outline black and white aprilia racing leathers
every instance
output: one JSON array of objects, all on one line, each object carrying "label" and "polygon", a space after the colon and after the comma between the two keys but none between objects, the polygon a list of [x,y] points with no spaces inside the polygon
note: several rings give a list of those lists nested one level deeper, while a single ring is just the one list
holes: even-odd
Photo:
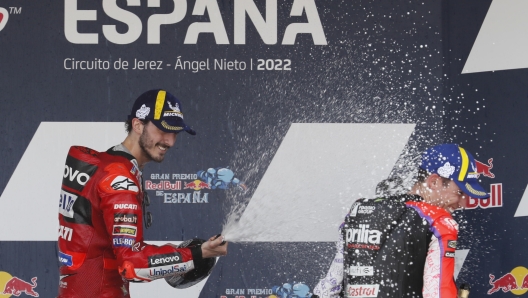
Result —
[{"label": "black and white aprilia racing leathers", "polygon": [[340,239],[337,244],[337,253],[325,278],[320,281],[314,289],[314,293],[320,297],[391,297],[456,298],[457,289],[453,279],[454,269],[454,259],[458,230],[458,226],[449,213],[443,209],[424,202],[421,197],[414,195],[401,195],[386,198],[360,199],[355,202],[340,229]]}]

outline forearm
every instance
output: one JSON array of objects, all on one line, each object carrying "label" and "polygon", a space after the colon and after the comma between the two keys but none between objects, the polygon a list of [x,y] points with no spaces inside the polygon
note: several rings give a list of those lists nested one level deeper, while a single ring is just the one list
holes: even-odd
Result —
[{"label": "forearm", "polygon": [[321,279],[314,289],[314,294],[319,296],[321,298],[335,298],[339,297],[343,289],[343,275],[344,271],[343,260],[343,240],[341,239],[336,243],[337,248],[337,252],[325,277]]}]

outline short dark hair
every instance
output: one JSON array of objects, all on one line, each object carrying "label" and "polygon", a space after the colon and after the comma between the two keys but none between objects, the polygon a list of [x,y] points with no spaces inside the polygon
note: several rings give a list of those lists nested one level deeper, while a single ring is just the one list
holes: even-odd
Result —
[{"label": "short dark hair", "polygon": [[[419,168],[418,171],[416,178],[416,183],[424,183],[428,176],[432,175],[431,174],[425,170],[421,168]],[[445,188],[446,187],[448,186],[450,181],[452,181],[453,180],[449,178],[439,177],[442,178],[442,182]]]},{"label": "short dark hair", "polygon": [[[125,121],[125,129],[127,133],[130,133],[132,129],[132,119],[134,118],[132,118]],[[147,124],[151,121],[148,119],[138,119],[145,125]]]}]

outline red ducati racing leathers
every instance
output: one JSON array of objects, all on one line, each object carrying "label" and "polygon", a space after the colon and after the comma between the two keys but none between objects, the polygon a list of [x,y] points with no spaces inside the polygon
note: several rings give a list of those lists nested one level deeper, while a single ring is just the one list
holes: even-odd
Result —
[{"label": "red ducati racing leathers", "polygon": [[76,146],[71,147],[66,160],[59,206],[59,218],[58,257],[61,264],[60,271],[59,298],[74,297],[84,298],[107,297],[129,297],[129,281],[146,282],[171,275],[184,273],[193,269],[202,259],[201,247],[197,246],[190,248],[176,248],[170,245],[158,246],[143,243],[143,193],[140,170],[135,159],[121,144],[104,152],[97,152],[89,148]]}]

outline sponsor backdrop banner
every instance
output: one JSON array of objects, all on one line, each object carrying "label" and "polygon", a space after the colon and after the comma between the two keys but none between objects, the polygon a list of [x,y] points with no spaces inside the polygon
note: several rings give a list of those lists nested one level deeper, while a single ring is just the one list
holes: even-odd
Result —
[{"label": "sponsor backdrop banner", "polygon": [[66,153],[71,145],[85,145],[101,152],[125,139],[124,122],[136,97],[149,89],[164,88],[181,100],[186,121],[198,132],[196,136],[181,134],[163,163],[148,164],[144,170],[145,186],[152,200],[153,227],[145,231],[145,239],[153,244],[175,243],[195,237],[206,238],[223,231],[230,240],[228,256],[220,258],[209,279],[185,291],[171,288],[164,280],[131,286],[132,298],[171,295],[181,297],[310,297],[315,284],[326,272],[333,256],[338,225],[356,198],[374,196],[377,183],[389,177],[397,177],[408,187],[423,149],[440,142],[456,142],[475,154],[480,181],[491,193],[490,200],[470,200],[469,209],[454,214],[462,229],[456,256],[456,283],[470,283],[472,296],[510,297],[528,292],[527,226],[528,204],[525,146],[528,132],[525,117],[527,106],[528,5],[523,0],[409,1],[231,0],[65,0],[55,1],[1,0],[0,5],[0,110],[2,114],[0,159],[0,297],[20,296],[55,297],[59,287],[57,236],[68,237],[72,231],[59,231],[57,210]]}]

